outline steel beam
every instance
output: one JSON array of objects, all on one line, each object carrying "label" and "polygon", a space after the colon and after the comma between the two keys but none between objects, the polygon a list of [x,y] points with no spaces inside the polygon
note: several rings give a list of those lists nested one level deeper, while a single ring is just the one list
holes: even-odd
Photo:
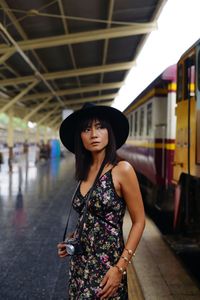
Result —
[{"label": "steel beam", "polygon": [[[109,101],[105,101],[104,103],[98,103],[98,105],[99,105],[102,106],[100,105],[111,106],[113,102],[114,101],[107,100]],[[81,108],[82,106],[79,102],[79,104],[74,103],[74,106],[73,104],[72,109],[76,110]]]},{"label": "steel beam", "polygon": [[37,121],[37,126],[41,125],[45,120],[46,120],[60,108],[60,105],[57,105],[54,110],[52,110],[49,112],[45,114],[46,115],[41,118],[39,119],[41,120]]},{"label": "steel beam", "polygon": [[33,83],[28,86],[17,95],[11,100],[9,100],[9,103],[8,103],[0,109],[0,113],[7,111],[10,107],[11,107],[18,101],[34,87],[38,82],[38,80],[35,80]]},{"label": "steel beam", "polygon": [[58,122],[59,119],[61,119],[61,114],[59,115],[52,120],[50,121],[52,122],[47,123],[48,125],[46,126],[51,127],[54,123]]},{"label": "steel beam", "polygon": [[[42,73],[43,77],[47,80],[51,80],[64,78],[68,78],[78,76],[82,76],[101,73],[112,72],[118,71],[127,70],[133,67],[135,63],[136,62],[132,61],[130,62],[118,63],[105,65],[101,66],[96,66],[77,69],[74,70],[62,71],[47,73]],[[19,84],[23,84],[31,82],[35,79],[35,75],[30,75],[32,76],[26,76],[14,78],[12,78],[0,80],[0,86],[6,86]]]},{"label": "steel beam", "polygon": [[15,51],[13,50],[11,51],[9,51],[4,54],[0,57],[0,65],[4,63],[8,58],[9,60],[9,57],[11,57]]},{"label": "steel beam", "polygon": [[30,113],[26,115],[23,119],[23,121],[27,121],[36,113],[49,102],[52,98],[53,97],[48,97],[46,100],[39,105],[37,105],[34,109],[30,111]]},{"label": "steel beam", "polygon": [[[99,90],[103,90],[116,89],[120,88],[123,84],[123,81],[119,82],[113,83],[97,84],[92,86],[76,89],[78,88],[72,89],[68,89],[64,90],[56,91],[57,96],[71,95],[76,94],[87,92],[91,92]],[[23,100],[29,101],[27,100],[41,99],[52,96],[53,95],[49,92],[44,92],[46,93],[39,93],[31,95],[26,95],[28,96],[23,97]]]},{"label": "steel beam", "polygon": [[[82,104],[88,102],[95,102],[99,101],[100,102],[101,100],[105,100],[114,99],[117,95],[117,93],[112,93],[114,94],[108,94],[99,96],[84,98],[80,98],[69,100],[64,101],[64,105],[67,106],[79,104]],[[55,106],[55,103],[49,103],[49,104],[45,106],[48,110],[49,109]]]},{"label": "steel beam", "polygon": [[[18,42],[18,45],[22,51],[26,51],[36,49],[40,49],[44,48],[61,46],[66,45],[79,43],[95,41],[104,39],[117,38],[149,33],[157,28],[155,21],[149,23],[137,23],[133,25],[123,26],[114,27],[114,28],[105,29],[75,33],[70,34],[66,35],[55,36],[44,38],[35,39],[24,41]],[[0,44],[0,55],[10,50],[15,50],[15,46],[8,46],[4,44]]]}]

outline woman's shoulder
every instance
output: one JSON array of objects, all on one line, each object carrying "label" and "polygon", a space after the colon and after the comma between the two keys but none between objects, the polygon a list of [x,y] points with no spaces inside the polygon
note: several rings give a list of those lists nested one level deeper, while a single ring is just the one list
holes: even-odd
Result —
[{"label": "woman's shoulder", "polygon": [[133,168],[131,164],[128,162],[124,160],[123,161],[119,161],[116,166],[116,171],[120,174],[118,175],[126,176],[130,174],[131,173],[135,173]]},{"label": "woman's shoulder", "polygon": [[122,160],[120,161],[115,165],[120,169],[123,170],[125,170],[133,169],[132,165],[127,161],[123,160]]}]

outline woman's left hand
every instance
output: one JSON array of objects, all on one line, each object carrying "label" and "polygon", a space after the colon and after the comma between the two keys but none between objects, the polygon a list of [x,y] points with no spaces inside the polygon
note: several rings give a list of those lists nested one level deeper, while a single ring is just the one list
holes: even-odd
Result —
[{"label": "woman's left hand", "polygon": [[118,289],[122,278],[122,273],[121,275],[117,268],[113,267],[111,267],[106,274],[103,279],[100,285],[101,290],[102,289],[98,294],[101,300],[106,299],[114,295]]}]

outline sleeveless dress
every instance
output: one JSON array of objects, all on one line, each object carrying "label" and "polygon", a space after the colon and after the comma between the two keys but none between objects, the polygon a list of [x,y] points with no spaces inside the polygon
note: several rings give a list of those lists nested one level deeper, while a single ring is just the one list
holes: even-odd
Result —
[{"label": "sleeveless dress", "polygon": [[[70,261],[69,284],[69,300],[82,300],[84,299],[93,300],[101,299],[97,296],[100,289],[100,283],[110,267],[116,264],[123,251],[124,247],[123,235],[122,231],[123,219],[125,213],[126,205],[124,199],[118,196],[113,183],[111,169],[99,178],[88,202],[88,209],[81,236],[81,240],[84,244],[85,249],[84,254],[72,256]],[[127,283],[127,278],[124,274],[119,287],[115,295],[108,299],[117,300],[128,300]],[[78,228],[87,195],[82,196],[79,188],[73,201],[73,207],[80,215],[77,227]]]}]

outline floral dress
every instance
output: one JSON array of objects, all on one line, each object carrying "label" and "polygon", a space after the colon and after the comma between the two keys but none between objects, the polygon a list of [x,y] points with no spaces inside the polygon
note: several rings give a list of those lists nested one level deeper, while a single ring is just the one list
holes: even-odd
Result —
[{"label": "floral dress", "polygon": [[[116,264],[123,251],[124,247],[122,228],[124,214],[126,206],[123,198],[118,196],[115,190],[112,178],[112,170],[109,170],[99,178],[88,202],[88,209],[81,236],[81,240],[84,244],[84,253],[80,255],[75,255],[71,257],[70,268],[69,291],[69,300],[80,300],[87,299],[91,300],[100,299],[97,294],[100,290],[100,283],[110,267]],[[127,279],[125,274],[123,277],[119,287],[115,295],[108,299],[117,300],[128,300],[127,285]],[[80,213],[79,223],[81,221],[82,213],[87,195],[82,196],[79,188],[73,201],[73,208]]]}]

